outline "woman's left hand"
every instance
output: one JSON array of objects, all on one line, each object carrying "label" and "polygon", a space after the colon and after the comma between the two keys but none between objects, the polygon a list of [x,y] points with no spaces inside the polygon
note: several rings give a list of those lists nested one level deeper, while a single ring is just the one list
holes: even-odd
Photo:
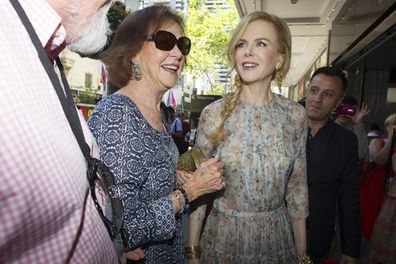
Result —
[{"label": "woman's left hand", "polygon": [[192,175],[193,174],[185,171],[177,170],[177,183],[180,185],[182,185],[189,181]]}]

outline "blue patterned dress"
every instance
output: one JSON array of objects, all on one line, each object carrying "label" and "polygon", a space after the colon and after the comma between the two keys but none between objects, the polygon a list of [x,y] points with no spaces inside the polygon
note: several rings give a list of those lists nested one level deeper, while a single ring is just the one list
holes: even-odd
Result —
[{"label": "blue patterned dress", "polygon": [[99,146],[101,158],[114,175],[116,185],[114,189],[115,196],[122,200],[124,208],[124,222],[121,230],[125,248],[130,249],[143,246],[145,253],[145,258],[142,263],[162,264],[167,263],[184,263],[181,224],[181,219],[174,215],[172,203],[168,196],[176,187],[176,167],[178,152],[171,136],[166,132],[161,132],[153,128],[144,118],[135,103],[128,97],[118,94],[114,94],[103,98],[98,104],[90,118],[88,124]]}]

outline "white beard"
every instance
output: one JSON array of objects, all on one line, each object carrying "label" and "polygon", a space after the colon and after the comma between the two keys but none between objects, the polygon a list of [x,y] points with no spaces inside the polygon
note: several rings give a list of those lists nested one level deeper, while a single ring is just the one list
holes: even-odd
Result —
[{"label": "white beard", "polygon": [[94,54],[102,50],[106,45],[108,40],[108,36],[111,32],[109,24],[107,17],[107,13],[111,5],[107,5],[99,10],[96,14],[89,18],[89,20],[85,29],[82,29],[80,36],[73,41],[67,46],[70,50],[78,53],[83,55],[87,55]]}]

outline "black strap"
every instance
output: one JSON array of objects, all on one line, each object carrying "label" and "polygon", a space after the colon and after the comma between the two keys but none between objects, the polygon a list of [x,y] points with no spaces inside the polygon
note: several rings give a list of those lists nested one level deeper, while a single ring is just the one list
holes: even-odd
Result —
[{"label": "black strap", "polygon": [[[38,56],[42,64],[48,75],[60,101],[66,117],[84,156],[88,164],[90,164],[91,156],[89,147],[85,140],[79,117],[74,103],[69,85],[63,71],[63,66],[60,61],[59,56],[56,60],[57,65],[61,73],[61,77],[63,85],[63,88],[55,71],[53,66],[50,61],[47,54],[26,14],[20,4],[18,0],[10,0],[10,2],[14,8],[25,27],[38,53]],[[121,263],[120,258],[117,263]]]},{"label": "black strap", "polygon": [[85,140],[79,117],[75,106],[69,86],[63,71],[63,67],[58,57],[56,61],[61,73],[61,77],[63,85],[63,88],[55,71],[53,66],[50,61],[47,54],[38,37],[32,25],[23,9],[18,1],[14,0],[10,0],[10,1],[25,27],[38,53],[38,56],[43,66],[47,73],[50,80],[56,92],[62,106],[64,112],[77,141],[83,154],[88,162],[90,157],[90,149],[88,145]]}]

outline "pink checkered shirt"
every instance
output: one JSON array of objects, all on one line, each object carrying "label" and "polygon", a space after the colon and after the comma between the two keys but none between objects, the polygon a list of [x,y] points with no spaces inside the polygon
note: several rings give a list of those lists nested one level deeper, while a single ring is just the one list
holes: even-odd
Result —
[{"label": "pink checkered shirt", "polygon": [[[117,256],[113,245],[91,199],[86,174],[85,160],[67,121],[54,89],[38,58],[37,53],[25,29],[8,0],[0,0],[0,86],[0,263],[66,263],[69,255],[70,263],[117,263]],[[59,24],[61,19],[45,0],[20,0],[44,47]],[[83,127],[86,138],[92,149],[94,142],[84,121]]]}]

